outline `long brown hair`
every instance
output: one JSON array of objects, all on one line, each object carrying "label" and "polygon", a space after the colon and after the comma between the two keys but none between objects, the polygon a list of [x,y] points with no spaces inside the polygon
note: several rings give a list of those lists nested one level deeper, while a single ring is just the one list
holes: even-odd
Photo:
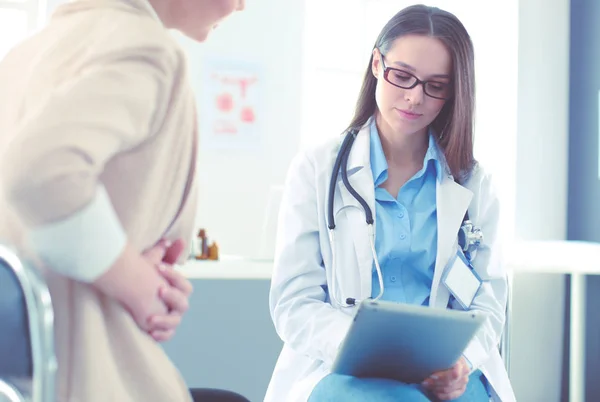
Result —
[{"label": "long brown hair", "polygon": [[[452,83],[453,87],[453,96],[446,103],[431,125],[437,135],[437,142],[445,157],[450,171],[455,178],[462,181],[470,174],[476,162],[473,155],[473,127],[475,100],[474,56],[473,44],[465,28],[455,15],[438,8],[421,5],[414,5],[401,10],[385,25],[378,37],[374,46],[384,55],[389,51],[395,39],[407,35],[423,35],[435,38],[445,45],[452,57],[453,73]],[[377,79],[372,72],[373,55],[372,54],[366,71],[355,110],[355,114],[348,129],[360,129],[377,110],[375,95]]]}]

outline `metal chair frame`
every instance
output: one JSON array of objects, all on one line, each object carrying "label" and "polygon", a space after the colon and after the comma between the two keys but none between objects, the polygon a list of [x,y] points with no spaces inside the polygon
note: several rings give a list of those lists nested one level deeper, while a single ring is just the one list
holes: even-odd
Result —
[{"label": "metal chair frame", "polygon": [[0,260],[13,271],[21,287],[25,300],[31,347],[32,370],[29,389],[23,391],[15,381],[24,379],[0,379],[0,394],[8,398],[11,402],[19,397],[23,398],[23,393],[33,402],[53,402],[55,398],[55,387],[57,363],[54,342],[54,314],[49,290],[44,279],[39,271],[26,264],[24,264],[14,251],[5,245],[0,245]]},{"label": "metal chair frame", "polygon": [[504,328],[499,347],[500,354],[502,358],[507,372],[510,378],[510,357],[511,335],[510,328],[511,328],[512,302],[512,273],[507,273],[507,301],[505,315],[505,321]]}]

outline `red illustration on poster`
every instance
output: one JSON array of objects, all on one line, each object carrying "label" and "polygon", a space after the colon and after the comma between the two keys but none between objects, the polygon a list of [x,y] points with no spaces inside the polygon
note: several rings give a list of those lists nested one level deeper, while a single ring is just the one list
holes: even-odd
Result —
[{"label": "red illustration on poster", "polygon": [[212,60],[208,59],[205,65],[203,85],[200,91],[201,102],[200,107],[201,136],[203,147],[224,149],[256,148],[260,139],[258,126],[262,118],[260,109],[261,83],[261,75],[257,66],[244,62],[234,62],[223,60]]}]

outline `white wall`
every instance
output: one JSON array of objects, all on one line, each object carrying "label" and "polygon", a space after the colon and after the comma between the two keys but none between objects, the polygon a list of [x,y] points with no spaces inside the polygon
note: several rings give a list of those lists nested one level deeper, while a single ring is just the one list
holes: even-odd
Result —
[{"label": "white wall", "polygon": [[[265,216],[271,186],[283,184],[289,163],[299,147],[302,101],[302,51],[304,5],[302,1],[254,0],[247,2],[247,10],[232,16],[216,29],[205,44],[195,44],[188,40],[181,40],[190,56],[193,83],[197,93],[201,95],[203,89],[200,79],[204,56],[216,56],[256,62],[264,69],[264,95],[263,116],[258,116],[262,129],[259,146],[254,150],[212,150],[202,146],[202,132],[200,143],[199,164],[200,198],[197,225],[207,229],[209,237],[217,241],[223,254],[255,256],[260,245],[261,230]],[[199,120],[203,118],[202,104],[199,104]]]},{"label": "white wall", "polygon": [[[237,61],[250,61],[261,67],[264,78],[262,115],[258,117],[262,128],[260,140],[255,150],[212,150],[202,146],[203,136],[201,131],[199,151],[199,169],[200,197],[196,226],[206,228],[210,238],[218,243],[221,254],[249,256],[256,256],[261,243],[261,230],[267,214],[268,199],[273,186],[278,186],[283,183],[291,159],[299,149],[302,106],[302,92],[304,12],[304,1],[250,0],[243,12],[234,14],[213,31],[207,43],[199,44],[174,33],[188,53],[192,84],[198,96],[199,121],[201,126],[204,111],[201,103],[203,60],[207,57],[216,57]],[[49,16],[59,4],[67,0],[47,0]]]}]

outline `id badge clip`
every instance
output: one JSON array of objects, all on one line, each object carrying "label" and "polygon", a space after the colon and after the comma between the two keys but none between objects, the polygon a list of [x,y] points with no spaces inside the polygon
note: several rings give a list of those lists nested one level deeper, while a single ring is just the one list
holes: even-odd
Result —
[{"label": "id badge clip", "polygon": [[481,286],[482,281],[475,271],[471,264],[460,249],[456,254],[449,264],[442,279],[442,281],[452,295],[465,310],[469,309],[473,301]]}]

